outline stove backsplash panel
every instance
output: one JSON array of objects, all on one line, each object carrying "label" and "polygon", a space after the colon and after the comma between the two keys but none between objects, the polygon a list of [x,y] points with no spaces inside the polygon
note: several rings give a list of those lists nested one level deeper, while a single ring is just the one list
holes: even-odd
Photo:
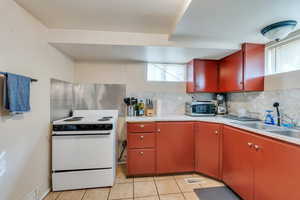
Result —
[{"label": "stove backsplash panel", "polygon": [[123,100],[126,95],[126,85],[122,84],[73,84],[73,110],[87,110],[110,109],[119,109],[119,116],[124,116],[125,108],[123,104]]},{"label": "stove backsplash panel", "polygon": [[77,109],[77,110],[106,109],[119,109],[119,116],[124,116],[125,108],[123,104],[123,100],[126,95],[126,86],[123,84],[74,84],[67,82],[55,79],[51,79],[50,104],[50,109],[51,121],[52,121],[68,117],[70,116],[71,111]]},{"label": "stove backsplash panel", "polygon": [[50,101],[50,116],[51,122],[55,120],[58,120],[64,118],[69,117],[72,109],[73,101],[73,87],[72,83],[59,80],[55,79],[51,79]]}]

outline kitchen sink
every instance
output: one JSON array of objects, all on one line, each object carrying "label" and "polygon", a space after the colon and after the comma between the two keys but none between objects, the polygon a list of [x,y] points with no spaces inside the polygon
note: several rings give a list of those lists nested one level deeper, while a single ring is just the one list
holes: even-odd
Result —
[{"label": "kitchen sink", "polygon": [[231,123],[244,126],[255,129],[262,130],[273,133],[285,136],[296,138],[300,138],[300,130],[292,128],[278,127],[280,126],[271,125],[267,125],[261,122],[231,122]]},{"label": "kitchen sink", "polygon": [[242,125],[247,127],[257,129],[269,131],[280,131],[284,128],[272,125],[267,125],[263,123],[259,122],[231,122],[238,125]]},{"label": "kitchen sink", "polygon": [[280,135],[291,137],[295,138],[299,138],[300,140],[300,131],[298,130],[291,129],[293,130],[286,129],[288,130],[284,130],[278,131],[279,130],[271,131],[270,132],[279,134]]}]

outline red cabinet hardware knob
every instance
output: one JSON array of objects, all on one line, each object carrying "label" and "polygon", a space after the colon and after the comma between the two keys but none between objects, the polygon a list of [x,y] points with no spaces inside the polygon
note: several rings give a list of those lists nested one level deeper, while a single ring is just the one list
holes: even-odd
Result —
[{"label": "red cabinet hardware knob", "polygon": [[142,124],[141,123],[140,128],[144,128],[144,125]]},{"label": "red cabinet hardware knob", "polygon": [[255,150],[258,150],[256,151],[260,150],[260,147],[258,145],[254,145]]},{"label": "red cabinet hardware knob", "polygon": [[253,143],[249,142],[248,143],[247,142],[248,146],[252,148],[253,147]]},{"label": "red cabinet hardware knob", "polygon": [[145,152],[140,152],[140,155],[143,155],[144,153]]},{"label": "red cabinet hardware knob", "polygon": [[145,136],[140,136],[140,139],[143,139],[144,137]]}]

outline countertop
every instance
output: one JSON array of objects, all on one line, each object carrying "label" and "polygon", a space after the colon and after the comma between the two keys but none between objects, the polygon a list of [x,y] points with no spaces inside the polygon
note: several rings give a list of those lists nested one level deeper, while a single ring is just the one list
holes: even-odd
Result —
[{"label": "countertop", "polygon": [[276,139],[290,143],[298,145],[300,145],[300,139],[298,138],[291,137],[278,134],[258,129],[248,127],[240,124],[236,124],[237,120],[233,120],[225,118],[221,116],[209,117],[193,117],[185,115],[161,115],[163,116],[143,117],[126,117],[126,122],[153,122],[174,121],[192,121],[209,122],[218,123],[227,125],[241,129],[261,135]]}]

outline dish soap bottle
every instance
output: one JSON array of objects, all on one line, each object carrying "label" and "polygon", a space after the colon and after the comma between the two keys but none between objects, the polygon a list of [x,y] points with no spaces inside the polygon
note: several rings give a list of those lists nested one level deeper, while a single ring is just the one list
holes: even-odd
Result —
[{"label": "dish soap bottle", "polygon": [[145,112],[145,105],[143,101],[144,100],[140,100],[139,105],[138,103],[139,111],[139,116],[144,116]]},{"label": "dish soap bottle", "polygon": [[270,125],[275,125],[273,114],[272,115],[273,111],[271,110],[266,110],[265,119],[264,123]]}]

